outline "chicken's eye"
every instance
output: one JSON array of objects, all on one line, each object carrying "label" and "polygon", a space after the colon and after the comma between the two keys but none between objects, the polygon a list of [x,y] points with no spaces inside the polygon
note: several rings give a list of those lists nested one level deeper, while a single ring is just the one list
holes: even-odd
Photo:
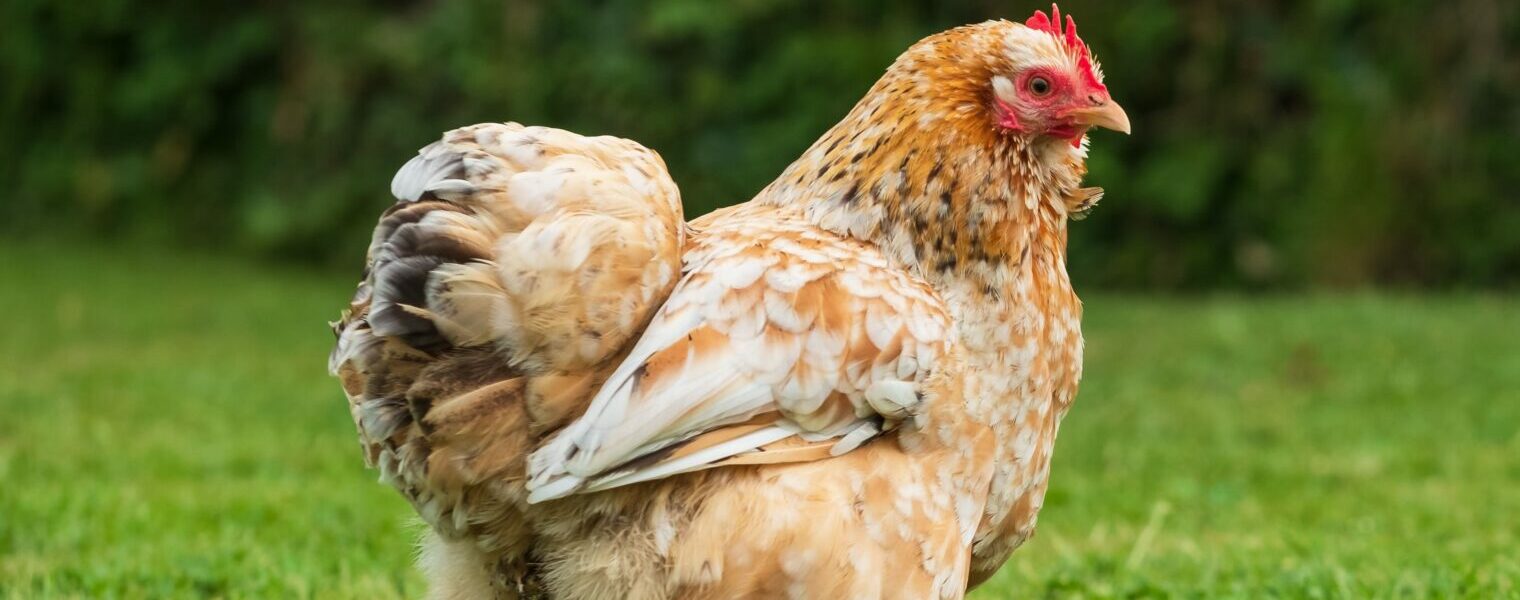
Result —
[{"label": "chicken's eye", "polygon": [[1043,77],[1037,76],[1030,79],[1028,83],[1028,87],[1031,92],[1037,96],[1044,96],[1050,93],[1052,87],[1050,81]]}]

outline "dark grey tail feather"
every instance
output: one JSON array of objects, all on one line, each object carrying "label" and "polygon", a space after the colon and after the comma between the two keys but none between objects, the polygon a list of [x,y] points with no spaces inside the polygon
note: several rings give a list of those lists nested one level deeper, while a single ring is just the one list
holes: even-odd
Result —
[{"label": "dark grey tail feather", "polygon": [[376,440],[388,440],[403,428],[413,423],[414,415],[407,402],[403,397],[381,396],[364,399],[365,408],[361,414],[360,425],[368,438]]},{"label": "dark grey tail feather", "polygon": [[399,256],[429,255],[441,258],[448,262],[466,262],[488,258],[489,248],[479,248],[464,240],[428,229],[419,223],[408,223],[396,229],[388,243],[394,253]]},{"label": "dark grey tail feather", "polygon": [[[420,336],[417,341],[436,341],[438,337],[436,328],[430,320],[406,311],[401,305],[421,307],[426,305],[426,288],[429,275],[433,269],[447,261],[442,257],[422,255],[418,256],[387,256],[389,248],[388,244],[382,247],[382,258],[377,259],[373,276],[374,286],[372,307],[367,319],[376,334],[383,336],[401,336],[411,343],[409,336]],[[413,345],[420,348],[425,346]]]},{"label": "dark grey tail feather", "polygon": [[478,239],[466,239],[450,234],[447,227],[433,228],[421,224],[427,215],[440,210],[471,214],[470,210],[453,201],[465,201],[475,188],[466,179],[465,156],[442,141],[425,147],[397,172],[391,187],[397,202],[386,211],[377,225],[371,242],[368,272],[370,309],[366,318],[375,335],[399,338],[412,347],[430,352],[446,349],[448,345],[431,320],[404,307],[426,308],[428,281],[433,270],[444,264],[489,259],[492,249]]},{"label": "dark grey tail feather", "polygon": [[489,248],[478,248],[468,242],[429,229],[421,225],[422,219],[437,209],[465,213],[460,206],[447,202],[432,200],[420,202],[403,202],[396,205],[379,221],[372,244],[370,272],[372,305],[367,320],[378,336],[399,336],[415,348],[434,351],[447,345],[432,322],[426,318],[405,310],[402,306],[425,307],[428,281],[431,272],[442,264],[485,259]]},{"label": "dark grey tail feather", "polygon": [[373,235],[370,250],[372,258],[382,245],[393,238],[397,230],[404,226],[417,223],[433,210],[448,210],[458,212],[466,212],[461,207],[447,202],[435,201],[414,203],[408,202],[394,204],[382,217],[377,225]]}]

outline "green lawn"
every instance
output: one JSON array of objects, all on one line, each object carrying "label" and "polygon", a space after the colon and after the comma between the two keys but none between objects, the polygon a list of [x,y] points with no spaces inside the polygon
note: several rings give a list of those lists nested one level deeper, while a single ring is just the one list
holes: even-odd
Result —
[{"label": "green lawn", "polygon": [[[1088,365],[1083,391],[1062,432],[1040,532],[977,597],[1500,597],[1520,595],[1520,297],[1342,296],[1172,299],[1093,295],[1087,301]],[[0,478],[0,597],[183,597],[368,598],[418,597],[423,589],[409,564],[414,527],[407,506],[363,468],[342,396],[323,368],[331,337],[325,326],[352,288],[347,276],[284,270],[167,253],[86,251],[10,243],[0,246]]]}]

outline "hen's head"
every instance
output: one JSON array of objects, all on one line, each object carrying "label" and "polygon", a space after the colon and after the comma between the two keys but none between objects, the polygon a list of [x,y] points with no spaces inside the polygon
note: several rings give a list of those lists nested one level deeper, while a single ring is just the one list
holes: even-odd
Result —
[{"label": "hen's head", "polygon": [[[902,54],[839,125],[814,148],[816,156],[804,157],[804,162],[837,160],[841,146],[834,138],[843,137],[852,142],[865,140],[874,147],[899,146],[927,151],[932,147],[974,148],[997,153],[1016,148],[1020,154],[1032,149],[1044,161],[1067,162],[1086,158],[1082,142],[1089,128],[1098,127],[1129,133],[1130,125],[1124,110],[1111,98],[1098,63],[1077,33],[1075,21],[1053,5],[1050,13],[1039,11],[1022,23],[999,20],[956,28],[924,38]],[[1069,145],[1076,154],[1041,151]],[[892,152],[874,153],[864,158],[889,158]]]},{"label": "hen's head", "polygon": [[827,229],[871,240],[920,264],[933,260],[950,268],[971,268],[982,261],[1018,261],[1026,235],[1009,232],[1038,218],[1056,222],[1091,205],[1096,188],[1081,188],[1086,169],[1086,132],[1094,126],[1129,133],[1130,125],[1124,110],[1111,98],[1096,60],[1076,32],[1075,22],[1053,6],[1051,13],[1037,12],[1023,23],[995,21],[955,28],[923,39],[901,55],[850,112],[762,193],[761,203],[806,205],[810,218]]},{"label": "hen's head", "polygon": [[1013,135],[1067,140],[1074,146],[1078,145],[1087,129],[1095,126],[1130,133],[1130,124],[1124,111],[1110,96],[1100,68],[1087,46],[1078,36],[1075,21],[1067,15],[1063,24],[1058,6],[1052,5],[1051,15],[1038,11],[1021,26],[1010,24],[995,29],[1002,35],[973,37],[965,41],[975,44],[991,44],[992,48],[982,48],[991,74],[987,84],[991,91],[989,111],[1000,130]]}]

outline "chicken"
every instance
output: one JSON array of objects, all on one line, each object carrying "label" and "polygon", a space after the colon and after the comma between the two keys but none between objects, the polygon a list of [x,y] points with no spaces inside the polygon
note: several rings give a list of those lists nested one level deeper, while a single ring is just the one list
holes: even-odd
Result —
[{"label": "chicken", "polygon": [[343,383],[367,458],[430,525],[420,561],[436,598],[957,598],[992,574],[1035,529],[1059,422],[1073,401],[1081,371],[1080,304],[1065,272],[1066,222],[1095,203],[1102,190],[1082,187],[1089,127],[1130,130],[1074,24],[1053,8],[1020,24],[996,20],[927,37],[900,56],[851,112],[752,200],[683,224],[678,193],[657,154],[632,142],[512,124],[479,125],[450,132],[401,169],[391,187],[398,202],[379,220],[365,278],[342,320],[330,366]]}]

